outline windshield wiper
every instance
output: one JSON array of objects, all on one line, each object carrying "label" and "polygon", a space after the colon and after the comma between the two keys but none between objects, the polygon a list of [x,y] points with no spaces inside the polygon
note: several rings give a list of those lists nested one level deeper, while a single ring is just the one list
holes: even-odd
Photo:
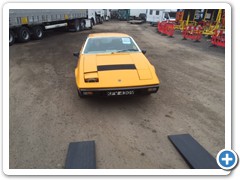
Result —
[{"label": "windshield wiper", "polygon": [[136,51],[139,51],[136,49],[125,49],[123,50],[119,50],[114,53],[118,52],[116,53],[121,52]]}]

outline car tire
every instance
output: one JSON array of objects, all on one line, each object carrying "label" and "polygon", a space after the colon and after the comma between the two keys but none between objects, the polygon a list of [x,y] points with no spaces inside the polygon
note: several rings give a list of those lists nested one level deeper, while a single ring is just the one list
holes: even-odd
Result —
[{"label": "car tire", "polygon": [[83,98],[84,96],[82,92],[77,89],[78,95],[80,98]]},{"label": "car tire", "polygon": [[28,28],[23,26],[23,27],[20,28],[17,32],[18,40],[21,42],[26,42],[30,40],[30,32]]},{"label": "car tire", "polygon": [[32,33],[33,39],[38,40],[42,39],[43,37],[43,28],[40,26],[36,26],[32,28],[32,31],[33,35]]},{"label": "car tire", "polygon": [[12,30],[10,30],[9,33],[9,46],[13,45],[15,41],[15,36]]}]

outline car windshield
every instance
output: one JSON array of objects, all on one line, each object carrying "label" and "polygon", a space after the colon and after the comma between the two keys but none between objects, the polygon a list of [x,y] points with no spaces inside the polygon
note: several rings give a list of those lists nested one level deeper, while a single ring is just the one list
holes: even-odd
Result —
[{"label": "car windshield", "polygon": [[130,37],[100,37],[96,38],[89,38],[86,45],[83,53],[86,54],[92,54],[111,53],[132,52],[139,52],[139,50],[137,46]]}]

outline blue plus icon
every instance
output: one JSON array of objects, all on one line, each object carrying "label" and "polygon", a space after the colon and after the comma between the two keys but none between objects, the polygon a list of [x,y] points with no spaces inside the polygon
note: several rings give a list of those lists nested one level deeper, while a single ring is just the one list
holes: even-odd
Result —
[{"label": "blue plus icon", "polygon": [[226,151],[224,152],[220,155],[220,159],[218,160],[222,163],[221,164],[227,167],[232,166],[233,165],[235,161],[235,157],[234,157],[233,153],[230,152],[230,151]]},{"label": "blue plus icon", "polygon": [[232,150],[226,150],[225,149],[221,150],[218,154],[216,160],[217,158],[217,162],[219,166],[223,169],[228,170],[232,169],[236,166],[238,159],[237,154]]}]

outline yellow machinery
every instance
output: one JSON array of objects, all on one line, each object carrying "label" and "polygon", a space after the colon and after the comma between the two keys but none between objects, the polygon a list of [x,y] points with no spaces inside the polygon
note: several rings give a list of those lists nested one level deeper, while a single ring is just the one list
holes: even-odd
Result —
[{"label": "yellow machinery", "polygon": [[202,34],[205,35],[210,36],[214,35],[215,31],[217,30],[221,30],[225,29],[225,14],[224,10],[220,9],[216,10],[213,10],[211,13],[211,10],[206,10],[205,13],[203,21],[203,30]]},{"label": "yellow machinery", "polygon": [[192,26],[196,26],[197,24],[196,20],[195,22],[196,13],[199,12],[195,9],[196,10],[184,9],[186,10],[177,12],[176,17],[176,23],[174,27],[175,30],[179,30],[183,31],[185,27],[190,25]]}]

